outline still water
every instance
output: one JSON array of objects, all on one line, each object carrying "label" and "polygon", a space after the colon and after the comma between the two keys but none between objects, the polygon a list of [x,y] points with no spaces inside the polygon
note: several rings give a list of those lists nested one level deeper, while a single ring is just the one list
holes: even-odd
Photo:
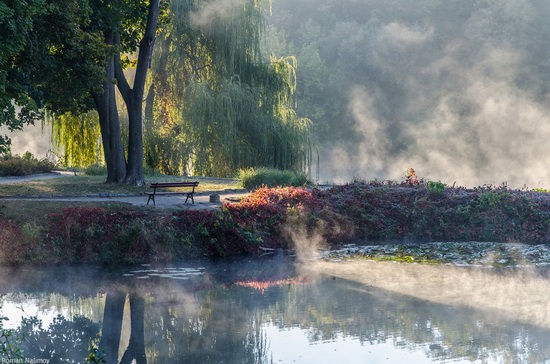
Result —
[{"label": "still water", "polygon": [[[292,257],[277,255],[256,259],[225,260],[218,262],[195,261],[169,266],[146,265],[108,270],[91,266],[42,268],[30,267],[0,267],[0,303],[4,334],[10,333],[9,342],[21,350],[20,358],[52,363],[83,363],[91,352],[112,363],[266,363],[550,363],[550,280],[544,270],[531,267],[498,270],[494,268],[439,266],[359,260],[347,261],[308,261],[299,263]],[[16,354],[8,352],[2,360]]]}]

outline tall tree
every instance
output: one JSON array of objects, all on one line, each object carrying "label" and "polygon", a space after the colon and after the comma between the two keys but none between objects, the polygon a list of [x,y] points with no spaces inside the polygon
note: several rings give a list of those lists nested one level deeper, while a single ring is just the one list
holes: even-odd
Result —
[{"label": "tall tree", "polygon": [[[115,56],[115,74],[118,88],[124,100],[128,113],[129,126],[128,147],[128,162],[125,181],[127,183],[134,183],[137,185],[143,185],[144,181],[143,170],[143,161],[144,157],[143,146],[143,101],[146,78],[151,61],[159,17],[160,5],[160,0],[151,0],[148,5],[147,12],[147,18],[143,35],[139,43],[138,57],[133,87],[130,86],[123,70],[120,54],[120,50]],[[122,45],[120,32],[115,35],[115,42],[119,49]]]},{"label": "tall tree", "polygon": [[[296,65],[293,58],[263,59],[259,48],[262,31],[262,0],[245,0],[227,3],[223,9],[218,9],[219,2],[209,0],[173,1],[171,9],[174,21],[160,33],[161,51],[152,57],[158,23],[165,24],[163,15],[168,13],[167,1],[113,0],[107,6],[102,0],[88,0],[92,10],[88,30],[102,41],[103,54],[96,63],[102,67],[99,85],[90,88],[99,118],[105,157],[108,173],[107,182],[142,184],[144,151],[142,106],[147,84],[146,111],[148,125],[147,159],[151,166],[158,168],[160,163],[164,172],[188,172],[206,175],[233,176],[238,169],[254,166],[266,166],[290,169],[303,169],[309,158],[309,121],[297,117],[293,109],[293,95],[295,88]],[[115,85],[119,89],[128,114],[129,125],[128,150],[125,156],[115,94]],[[149,66],[152,62],[154,70],[152,77],[147,77]],[[135,66],[134,75],[124,71],[130,65]],[[65,64],[66,69],[72,69],[71,64]],[[137,52],[137,60],[130,57]],[[73,138],[65,143],[75,143]],[[65,118],[65,122],[76,118]]]}]

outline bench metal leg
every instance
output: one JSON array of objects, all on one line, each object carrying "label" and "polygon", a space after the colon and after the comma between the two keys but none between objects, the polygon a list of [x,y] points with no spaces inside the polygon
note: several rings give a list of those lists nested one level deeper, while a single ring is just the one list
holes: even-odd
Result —
[{"label": "bench metal leg", "polygon": [[152,195],[148,195],[149,199],[148,197],[147,205],[149,205],[149,203],[152,199],[154,205],[156,205],[155,202],[154,194]]},{"label": "bench metal leg", "polygon": [[193,193],[187,193],[187,196],[185,202],[186,204],[188,200],[190,197],[192,201],[192,204],[194,204]]}]

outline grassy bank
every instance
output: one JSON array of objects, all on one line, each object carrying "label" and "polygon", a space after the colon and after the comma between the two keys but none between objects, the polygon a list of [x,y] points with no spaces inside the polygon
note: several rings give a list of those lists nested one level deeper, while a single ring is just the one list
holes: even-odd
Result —
[{"label": "grassy bank", "polygon": [[300,188],[260,188],[239,203],[224,205],[222,211],[172,211],[136,208],[120,205],[75,205],[67,207],[53,203],[41,204],[20,201],[0,202],[0,249],[2,262],[97,262],[101,263],[171,261],[200,256],[221,256],[258,252],[265,248],[295,248],[306,249],[320,246],[335,247],[352,242],[395,241],[421,242],[438,241],[485,241],[539,243],[550,243],[550,194],[543,192],[510,190],[503,187],[483,187],[474,189],[454,188],[432,188],[426,184],[419,185],[358,182],[325,190],[308,190]]}]

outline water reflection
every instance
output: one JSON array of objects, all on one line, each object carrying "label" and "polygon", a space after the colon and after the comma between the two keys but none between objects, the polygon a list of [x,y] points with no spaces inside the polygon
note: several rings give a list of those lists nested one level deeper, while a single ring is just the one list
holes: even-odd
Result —
[{"label": "water reflection", "polygon": [[[95,346],[107,363],[266,363],[276,362],[357,363],[395,362],[428,363],[449,361],[491,363],[540,363],[550,359],[550,326],[540,319],[548,310],[548,281],[545,273],[521,270],[501,273],[443,266],[437,267],[366,262],[316,263],[297,269],[288,257],[276,257],[272,259],[227,261],[216,263],[196,262],[174,267],[131,267],[109,272],[95,267],[62,267],[49,269],[1,268],[2,315],[10,317],[3,329],[14,329],[12,339],[23,338],[18,344],[26,358],[48,358],[50,363],[67,362],[82,363]],[[528,310],[540,312],[527,315]],[[519,305],[523,298],[524,309]]]}]

